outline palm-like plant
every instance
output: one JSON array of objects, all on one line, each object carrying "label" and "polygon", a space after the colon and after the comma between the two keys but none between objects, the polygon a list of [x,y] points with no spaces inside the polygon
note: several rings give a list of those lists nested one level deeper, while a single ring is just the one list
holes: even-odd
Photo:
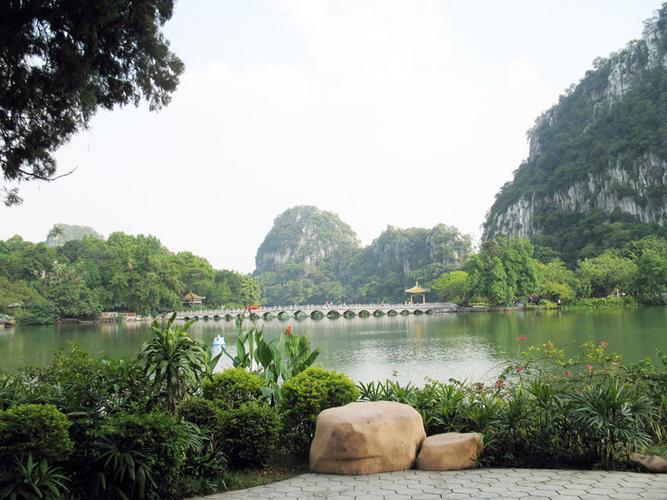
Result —
[{"label": "palm-like plant", "polygon": [[569,402],[572,408],[572,420],[585,435],[588,443],[593,443],[594,453],[608,463],[613,462],[618,451],[622,450],[626,456],[630,452],[648,446],[651,442],[651,436],[645,431],[656,418],[656,411],[648,398],[638,394],[631,394],[617,381],[608,381],[597,385],[588,386],[583,390],[568,397]]},{"label": "palm-like plant", "polygon": [[136,443],[129,443],[106,435],[93,445],[99,452],[98,462],[100,463],[102,470],[96,477],[98,491],[112,491],[117,497],[125,500],[135,498],[144,498],[146,490],[153,492],[157,487],[146,461],[145,455],[140,452]]},{"label": "palm-like plant", "polygon": [[66,486],[68,478],[61,473],[61,469],[56,467],[50,467],[46,459],[42,459],[37,463],[29,453],[25,464],[16,458],[16,465],[13,471],[13,475],[14,479],[0,491],[0,498],[6,498],[11,500],[26,499],[60,499],[62,494],[70,491]]},{"label": "palm-like plant", "polygon": [[194,323],[194,319],[182,325],[173,325],[177,314],[173,314],[164,327],[154,320],[152,327],[155,337],[143,345],[140,357],[145,361],[144,371],[151,381],[153,388],[157,395],[164,394],[170,410],[174,411],[178,402],[199,386],[205,377],[209,376],[219,357],[212,358],[209,349],[199,341],[190,338],[186,330]]}]

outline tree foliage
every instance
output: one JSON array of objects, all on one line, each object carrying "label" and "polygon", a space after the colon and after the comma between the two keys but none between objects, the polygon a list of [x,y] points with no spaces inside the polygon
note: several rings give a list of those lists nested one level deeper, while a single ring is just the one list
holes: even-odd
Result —
[{"label": "tree foliage", "polygon": [[[91,118],[99,108],[107,109],[147,100],[151,109],[158,109],[167,104],[183,69],[183,64],[169,49],[169,44],[161,32],[162,27],[172,16],[174,0],[98,0],[92,5],[86,2],[52,2],[7,0],[0,7],[0,131],[0,165],[7,181],[51,180],[56,172],[56,163],[52,153],[70,139],[73,134],[87,126]],[[16,190],[6,190],[6,204],[20,201]]]},{"label": "tree foliage", "polygon": [[188,252],[174,254],[164,247],[156,237],[141,235],[133,236],[119,232],[111,234],[107,240],[91,236],[78,240],[67,241],[64,245],[54,248],[41,243],[33,244],[16,236],[0,243],[0,313],[11,314],[24,323],[49,323],[55,318],[94,318],[103,310],[149,313],[174,310],[182,306],[180,300],[185,293],[191,291],[205,297],[207,306],[238,305],[256,304],[259,300],[259,286],[253,278],[231,271],[214,269],[209,262]]}]

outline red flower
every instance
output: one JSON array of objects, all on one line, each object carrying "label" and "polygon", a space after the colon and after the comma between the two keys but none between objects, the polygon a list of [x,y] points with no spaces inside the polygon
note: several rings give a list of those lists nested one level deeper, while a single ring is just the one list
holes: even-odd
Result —
[{"label": "red flower", "polygon": [[504,380],[499,378],[495,383],[495,387],[497,388],[501,388],[505,387],[505,382]]},{"label": "red flower", "polygon": [[568,371],[565,371],[565,376],[568,377],[572,377],[572,372],[570,370],[566,370]]},{"label": "red flower", "polygon": [[590,364],[589,363],[586,367],[588,371],[592,373],[594,369],[594,367]]},{"label": "red flower", "polygon": [[528,337],[524,335],[521,335],[516,337],[516,340],[521,343],[526,341],[528,338]]},{"label": "red flower", "polygon": [[525,366],[519,366],[516,368],[516,372],[519,373],[524,372],[525,370]]},{"label": "red flower", "polygon": [[292,335],[292,329],[291,325],[288,325],[284,332],[286,336],[291,337]]},{"label": "red flower", "polygon": [[599,344],[601,348],[605,349],[607,347],[608,343],[605,341],[600,341],[600,344]]}]

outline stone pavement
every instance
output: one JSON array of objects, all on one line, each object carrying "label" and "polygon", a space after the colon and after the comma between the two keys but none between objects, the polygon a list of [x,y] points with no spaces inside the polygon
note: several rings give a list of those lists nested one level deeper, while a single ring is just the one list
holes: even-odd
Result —
[{"label": "stone pavement", "polygon": [[359,476],[348,476],[317,474],[303,474],[290,479],[263,486],[213,495],[205,498],[213,500],[256,499],[354,499],[358,500],[385,499],[425,499],[438,498],[453,499],[490,498],[571,500],[648,499],[667,500],[667,475],[621,472],[531,469],[496,469],[484,468],[454,472],[428,472],[415,470]]}]

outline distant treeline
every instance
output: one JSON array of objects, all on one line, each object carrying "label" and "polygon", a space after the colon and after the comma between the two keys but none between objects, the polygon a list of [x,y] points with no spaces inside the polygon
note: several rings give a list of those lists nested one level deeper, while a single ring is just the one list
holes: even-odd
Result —
[{"label": "distant treeline", "polygon": [[578,302],[592,307],[596,304],[581,299],[616,297],[626,298],[633,297],[645,304],[663,303],[663,293],[667,292],[667,240],[653,236],[630,242],[621,248],[606,250],[595,257],[579,260],[575,266],[567,267],[553,250],[543,247],[535,247],[526,239],[501,237],[484,242],[479,251],[466,262],[461,270],[442,274],[431,286],[439,299],[464,304],[483,302],[494,306],[507,305],[520,301],[526,303],[542,301],[565,304]]},{"label": "distant treeline", "polygon": [[181,297],[189,291],[206,297],[205,305],[213,307],[227,305],[232,306],[258,303],[260,296],[259,287],[253,278],[233,271],[217,270],[205,259],[188,252],[172,253],[153,236],[133,236],[116,231],[105,240],[95,236],[87,236],[80,240],[68,241],[55,249],[44,243],[33,243],[25,241],[18,236],[0,242],[0,312],[12,316],[21,324],[45,324],[64,318],[94,319],[103,311],[130,311],[145,314],[162,312],[182,308]]}]

